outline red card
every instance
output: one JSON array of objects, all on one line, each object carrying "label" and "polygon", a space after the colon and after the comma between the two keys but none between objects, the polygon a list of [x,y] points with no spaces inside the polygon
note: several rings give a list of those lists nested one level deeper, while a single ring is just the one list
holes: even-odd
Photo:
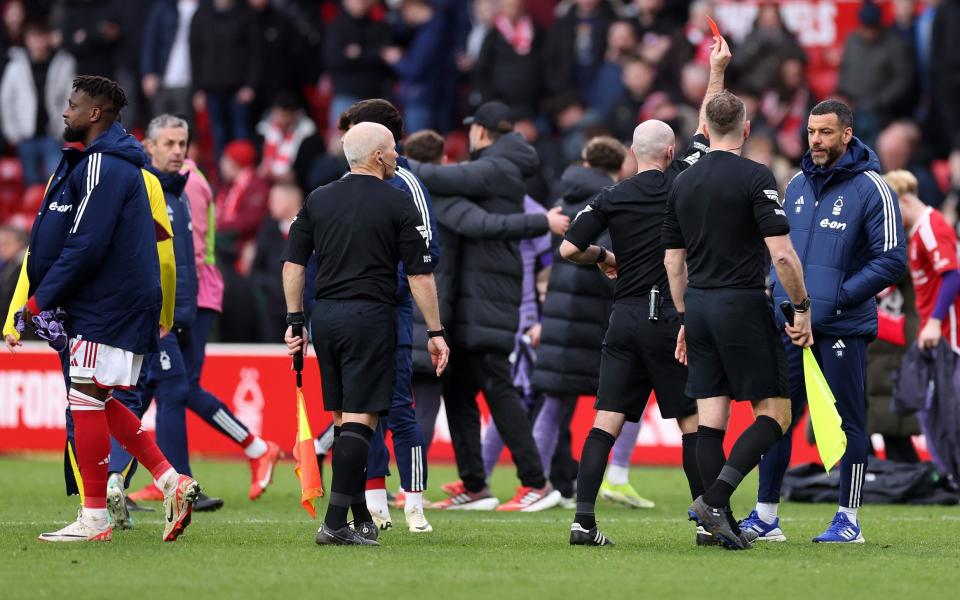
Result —
[{"label": "red card", "polygon": [[722,36],[717,25],[714,20],[710,16],[705,16],[711,29],[713,36],[717,38],[721,38]]}]

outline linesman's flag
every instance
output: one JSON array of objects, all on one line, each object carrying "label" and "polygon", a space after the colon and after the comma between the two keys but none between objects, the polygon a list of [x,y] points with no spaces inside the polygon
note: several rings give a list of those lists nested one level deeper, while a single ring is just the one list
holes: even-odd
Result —
[{"label": "linesman's flag", "polygon": [[321,497],[323,493],[320,471],[314,447],[314,440],[308,419],[302,390],[298,388],[297,393],[297,406],[298,420],[297,441],[293,452],[296,463],[295,472],[300,481],[301,489],[301,503],[303,507],[313,518],[317,518],[315,503],[315,499]]},{"label": "linesman's flag", "polygon": [[847,440],[841,426],[842,420],[836,408],[836,401],[810,348],[803,348],[803,369],[809,410],[818,452],[827,473],[840,461],[846,450]]}]

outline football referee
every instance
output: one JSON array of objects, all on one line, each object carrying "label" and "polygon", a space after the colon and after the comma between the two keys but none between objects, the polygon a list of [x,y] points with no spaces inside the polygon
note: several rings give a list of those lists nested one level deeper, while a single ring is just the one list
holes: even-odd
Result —
[{"label": "football referee", "polygon": [[[741,99],[725,90],[708,101],[705,112],[710,152],[676,179],[668,200],[663,229],[666,268],[675,305],[684,322],[677,339],[676,357],[689,365],[686,394],[698,399],[697,463],[706,492],[692,503],[688,515],[729,549],[745,549],[751,546],[740,534],[729,510],[729,499],[741,480],[759,463],[761,456],[782,437],[791,419],[786,361],[770,300],[764,290],[767,267],[767,251],[796,312],[795,326],[786,325],[786,332],[796,346],[812,346],[810,303],[804,286],[802,268],[789,237],[789,225],[781,204],[777,184],[769,169],[739,155],[750,128]],[[751,401],[756,419],[734,444],[728,460],[724,457],[723,442],[731,400]]]},{"label": "football referee", "polygon": [[[292,226],[284,253],[283,281],[288,313],[288,325],[303,324],[303,295],[306,263],[312,253],[317,253],[316,298],[312,319],[312,334],[321,374],[324,409],[333,412],[339,435],[332,461],[333,478],[327,513],[316,538],[317,544],[354,545],[377,545],[377,530],[367,509],[364,494],[369,444],[378,420],[389,412],[395,384],[396,307],[397,265],[402,260],[414,299],[426,319],[429,337],[428,348],[439,376],[445,369],[449,355],[440,320],[432,262],[422,232],[425,224],[407,195],[383,181],[395,175],[397,156],[391,131],[379,124],[362,122],[350,129],[343,138],[343,148],[351,170],[348,175],[311,193]],[[289,326],[285,338],[290,355],[306,350],[306,337],[295,336]],[[353,512],[355,530],[347,525],[348,510]]]},{"label": "football referee", "polygon": [[[685,392],[687,368],[676,360],[674,351],[681,320],[670,297],[661,235],[668,195],[675,178],[699,160],[708,150],[702,109],[700,126],[683,155],[675,155],[675,134],[663,121],[649,120],[636,126],[631,147],[638,164],[637,174],[601,191],[576,217],[559,249],[565,259],[582,264],[597,263],[604,272],[617,278],[614,301],[602,347],[595,422],[584,443],[578,476],[576,512],[569,537],[572,545],[600,546],[613,544],[596,526],[595,504],[610,452],[626,421],[639,422],[651,392],[655,391],[662,418],[676,419],[682,433],[683,467],[693,499],[704,493],[696,459],[698,419],[696,401]],[[724,71],[732,56],[723,39],[717,38],[710,55],[711,71],[703,106],[724,88]],[[592,244],[604,230],[609,232],[614,251]]]}]

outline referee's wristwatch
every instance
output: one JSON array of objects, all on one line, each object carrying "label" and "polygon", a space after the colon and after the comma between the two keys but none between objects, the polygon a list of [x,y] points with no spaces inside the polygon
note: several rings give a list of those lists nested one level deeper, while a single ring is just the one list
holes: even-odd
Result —
[{"label": "referee's wristwatch", "polygon": [[443,337],[445,338],[445,328],[442,327],[438,330],[427,330],[428,338]]},{"label": "referee's wristwatch", "polygon": [[599,264],[604,262],[608,254],[608,250],[603,246],[599,246],[599,252],[595,262]]},{"label": "referee's wristwatch", "polygon": [[811,301],[808,295],[798,304],[794,304],[793,308],[796,313],[807,313],[810,309]]}]

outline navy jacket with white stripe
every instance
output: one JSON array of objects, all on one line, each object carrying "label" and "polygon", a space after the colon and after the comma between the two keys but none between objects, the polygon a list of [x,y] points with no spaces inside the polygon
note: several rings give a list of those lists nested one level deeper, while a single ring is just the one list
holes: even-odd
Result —
[{"label": "navy jacket with white stripe", "polygon": [[146,163],[146,154],[138,141],[116,123],[83,151],[67,149],[52,179],[31,232],[28,272],[31,298],[42,311],[61,307],[68,312],[67,332],[70,336],[123,349],[139,355],[157,350],[162,297],[156,230],[141,169]]},{"label": "navy jacket with white stripe", "polygon": [[[429,250],[429,254],[435,267],[440,258],[439,245],[437,234],[437,224],[433,213],[431,195],[419,179],[411,170],[405,157],[399,156],[397,162],[397,169],[394,177],[385,181],[390,185],[407,193],[411,198],[424,221],[422,233]],[[398,346],[411,346],[413,342],[412,326],[413,322],[413,307],[412,296],[402,262],[398,266],[398,278],[397,301]]]},{"label": "navy jacket with white stripe", "polygon": [[[854,137],[844,155],[828,170],[814,165],[808,151],[802,159],[802,169],[788,184],[784,198],[784,208],[790,223],[790,237],[803,266],[806,287],[811,300],[814,333],[830,337],[865,336],[872,338],[877,335],[877,313],[875,297],[883,289],[896,282],[906,267],[905,236],[896,196],[879,175],[880,163],[874,151]],[[777,306],[788,297],[772,269],[774,299]],[[778,323],[782,326],[785,319],[777,309]]]}]

